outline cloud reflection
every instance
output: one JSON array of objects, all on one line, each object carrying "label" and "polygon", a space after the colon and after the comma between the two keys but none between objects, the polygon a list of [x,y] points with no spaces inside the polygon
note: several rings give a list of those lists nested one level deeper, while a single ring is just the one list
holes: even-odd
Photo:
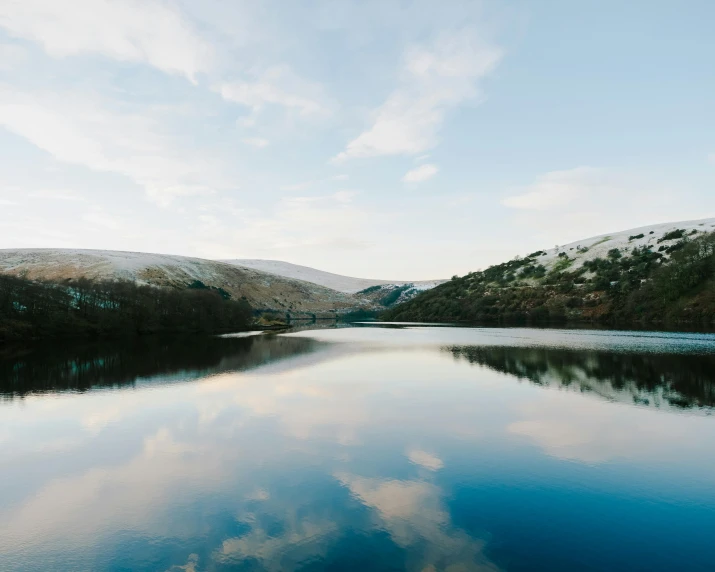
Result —
[{"label": "cloud reflection", "polygon": [[493,571],[498,569],[484,554],[484,542],[474,538],[453,526],[449,513],[444,505],[442,490],[434,484],[423,481],[399,480],[384,478],[366,478],[339,471],[335,476],[341,484],[349,489],[352,495],[374,511],[379,521],[378,526],[385,529],[399,546],[410,549],[412,564],[409,568],[416,570]]},{"label": "cloud reflection", "polygon": [[[625,460],[636,473],[649,463],[691,461],[714,457],[711,421],[698,407],[698,415],[633,406],[632,395],[654,394],[653,385],[630,371],[645,367],[672,373],[669,394],[691,395],[690,404],[708,404],[708,357],[672,360],[599,356],[517,348],[447,352],[438,348],[314,343],[297,338],[284,343],[280,337],[231,346],[236,363],[228,367],[221,361],[196,382],[151,385],[151,390],[30,395],[1,404],[3,486],[0,490],[0,551],[8,568],[23,569],[23,555],[31,554],[34,562],[71,560],[81,568],[110,568],[96,559],[127,552],[132,541],[159,551],[177,541],[188,548],[160,566],[187,572],[250,563],[267,570],[298,569],[307,562],[330,563],[343,542],[365,542],[370,550],[389,548],[408,560],[395,564],[414,570],[495,570],[497,566],[486,557],[484,540],[466,533],[467,525],[450,513],[451,488],[456,469],[466,479],[476,458],[491,462],[499,455],[520,467],[522,452],[590,464]],[[688,365],[694,365],[697,391],[688,392]],[[628,396],[615,404],[606,390]],[[599,399],[584,399],[598,388]]]},{"label": "cloud reflection", "polygon": [[656,411],[583,398],[575,394],[548,392],[540,395],[538,399],[522,404],[516,408],[520,418],[507,426],[507,433],[528,438],[540,446],[549,456],[592,464],[616,460],[635,461],[661,458],[667,449],[670,455],[686,457],[708,446],[712,418],[698,416],[664,415]]}]

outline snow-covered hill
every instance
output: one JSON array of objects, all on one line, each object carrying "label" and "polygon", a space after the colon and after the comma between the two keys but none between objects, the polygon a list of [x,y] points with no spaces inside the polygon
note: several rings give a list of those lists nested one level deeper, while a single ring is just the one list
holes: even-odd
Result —
[{"label": "snow-covered hill", "polygon": [[445,280],[417,281],[417,282],[394,280],[387,280],[356,278],[336,274],[286,262],[274,260],[250,259],[221,260],[234,265],[270,273],[288,278],[310,282],[345,293],[356,293],[375,286],[398,286],[412,285],[417,290],[425,290],[447,281]]},{"label": "snow-covered hill", "polygon": [[179,256],[131,252],[58,249],[13,249],[0,251],[0,272],[24,276],[31,279],[62,280],[83,278],[94,279],[124,279],[152,285],[185,287],[197,279],[208,286],[222,288],[236,298],[245,297],[254,308],[287,312],[298,316],[302,313],[315,313],[352,310],[362,305],[363,301],[350,295],[304,281],[284,277],[254,269],[208,260]]},{"label": "snow-covered hill", "polygon": [[706,233],[715,232],[715,217],[697,220],[666,223],[658,224],[605,234],[573,242],[543,251],[544,254],[536,258],[539,264],[543,265],[549,270],[561,259],[560,254],[564,254],[573,261],[568,268],[572,271],[582,266],[585,261],[597,258],[606,258],[609,250],[618,249],[625,253],[635,247],[650,246],[656,251],[663,246],[667,247],[678,239],[663,240],[665,235],[681,229],[685,236],[695,236],[700,233]]},{"label": "snow-covered hill", "polygon": [[652,225],[591,237],[546,250],[537,250],[481,270],[468,273],[411,300],[394,306],[382,314],[383,319],[400,322],[453,322],[556,323],[576,321],[629,324],[664,324],[670,327],[680,327],[684,324],[715,324],[714,279],[711,272],[715,239],[715,218]]}]

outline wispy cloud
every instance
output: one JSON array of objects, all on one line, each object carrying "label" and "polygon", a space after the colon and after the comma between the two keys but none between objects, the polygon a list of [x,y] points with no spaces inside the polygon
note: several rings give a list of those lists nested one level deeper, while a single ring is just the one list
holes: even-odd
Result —
[{"label": "wispy cloud", "polygon": [[298,191],[305,190],[314,186],[335,181],[345,181],[350,178],[347,174],[339,174],[329,178],[313,180],[304,181],[297,183],[280,186],[280,190],[285,191]]},{"label": "wispy cloud", "polygon": [[5,71],[10,70],[23,63],[27,57],[27,53],[24,48],[15,44],[5,43],[0,45],[0,69]]},{"label": "wispy cloud", "polygon": [[672,188],[662,183],[626,173],[582,166],[570,170],[554,171],[541,175],[530,185],[520,188],[516,194],[511,194],[501,201],[515,215],[511,224],[520,231],[531,247],[535,242],[544,246],[557,242],[563,243],[613,231],[639,227],[660,222],[702,218],[704,212],[711,212],[715,205],[715,200],[693,200],[691,191],[684,187]]},{"label": "wispy cloud", "polygon": [[190,24],[174,6],[158,0],[67,0],[60,2],[41,0],[10,1],[0,3],[0,24],[10,35],[38,42],[51,57],[59,58],[87,53],[95,53],[120,61],[145,63],[166,72],[180,74],[194,81],[198,73],[208,70],[212,57],[212,48],[199,37]]},{"label": "wispy cloud", "polygon": [[294,258],[296,253],[307,252],[338,252],[348,250],[364,249],[370,246],[361,230],[370,227],[379,217],[354,203],[355,191],[344,190],[327,195],[286,197],[279,201],[273,209],[264,213],[252,213],[241,220],[224,220],[224,224],[203,225],[195,235],[195,248],[200,255],[216,258],[230,258],[245,250],[247,244],[255,255],[276,258],[287,256]]},{"label": "wispy cloud", "polygon": [[598,183],[599,170],[587,167],[580,167],[569,170],[549,172],[539,177],[536,182],[526,188],[521,193],[507,197],[502,201],[503,205],[511,208],[533,210],[547,210],[569,204],[590,191],[592,187]]},{"label": "wispy cloud", "polygon": [[244,138],[243,141],[245,144],[253,146],[259,148],[263,148],[267,147],[270,143],[267,139],[261,138]]},{"label": "wispy cloud", "polygon": [[412,183],[416,183],[425,181],[436,175],[439,169],[435,164],[424,164],[407,172],[402,178],[403,182]]},{"label": "wispy cloud", "polygon": [[96,100],[84,98],[76,93],[61,93],[44,95],[0,89],[0,125],[12,132],[23,137],[61,162],[84,166],[96,171],[111,172],[123,175],[145,189],[147,197],[162,205],[168,205],[174,197],[209,193],[222,184],[220,170],[213,160],[202,156],[200,152],[180,149],[174,146],[170,137],[161,135],[158,125],[149,117],[140,114],[118,113],[105,108]]},{"label": "wispy cloud", "polygon": [[[288,66],[280,65],[270,67],[248,79],[223,83],[214,87],[225,100],[249,107],[254,115],[259,113],[267,106],[278,106],[295,111],[301,116],[311,116],[329,114],[332,110],[334,104],[325,95],[321,85],[304,79],[295,74]],[[242,120],[251,124],[255,123],[255,117],[251,116]]]},{"label": "wispy cloud", "polygon": [[440,458],[433,454],[420,449],[409,449],[406,453],[407,458],[413,463],[431,471],[437,471],[444,467],[444,463]]},{"label": "wispy cloud", "polygon": [[62,189],[40,189],[42,190],[32,191],[26,195],[30,198],[36,199],[65,201],[76,202],[81,202],[86,200],[74,191]]},{"label": "wispy cloud", "polygon": [[306,181],[298,183],[280,186],[280,190],[293,192],[294,191],[300,191],[308,189],[316,183],[316,181]]},{"label": "wispy cloud", "polygon": [[400,85],[375,112],[372,126],[347,144],[347,148],[332,160],[338,162],[353,158],[387,155],[412,155],[422,153],[436,145],[438,134],[448,110],[466,100],[478,98],[480,92],[476,84],[478,79],[490,72],[498,63],[502,54],[500,49],[485,42],[474,32],[466,30],[458,33],[444,34],[429,46],[414,46],[405,53]]}]

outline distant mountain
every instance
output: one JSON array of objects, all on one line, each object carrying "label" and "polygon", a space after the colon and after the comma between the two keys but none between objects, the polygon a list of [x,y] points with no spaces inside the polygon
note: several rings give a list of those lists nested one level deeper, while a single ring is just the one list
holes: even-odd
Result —
[{"label": "distant mountain", "polygon": [[375,309],[370,301],[312,283],[222,262],[180,256],[114,251],[54,249],[14,249],[0,251],[0,272],[41,280],[68,281],[84,278],[95,280],[123,279],[151,285],[184,288],[198,280],[209,287],[221,288],[237,299],[244,297],[254,309],[276,311],[298,317],[307,317],[315,314],[321,317],[362,308]]},{"label": "distant mountain", "polygon": [[288,314],[295,318],[326,317],[353,312],[376,312],[410,299],[420,292],[443,282],[439,280],[415,282],[361,279],[342,276],[280,261],[256,260],[215,261],[181,256],[131,252],[92,250],[53,249],[0,249],[0,272],[41,280],[64,281],[85,278],[93,280],[128,280],[143,284],[184,288],[197,281],[209,287],[224,289],[234,298],[245,298],[254,309]]},{"label": "distant mountain", "polygon": [[346,293],[354,294],[376,286],[399,287],[410,285],[416,290],[425,290],[447,281],[445,280],[417,281],[383,280],[349,277],[277,260],[249,259],[232,259],[220,261],[230,264],[269,273],[288,278],[306,281],[335,290]]},{"label": "distant mountain", "polygon": [[451,280],[392,308],[383,314],[383,319],[401,321],[499,321],[526,322],[579,320],[632,323],[639,322],[703,323],[712,325],[715,320],[715,218],[660,224],[602,235],[543,250]]}]

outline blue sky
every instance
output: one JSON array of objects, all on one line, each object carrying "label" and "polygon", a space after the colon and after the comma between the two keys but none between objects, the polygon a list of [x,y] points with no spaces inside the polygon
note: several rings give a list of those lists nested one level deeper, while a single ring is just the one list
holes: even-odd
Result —
[{"label": "blue sky", "polygon": [[606,232],[659,222],[715,216],[715,72],[714,2],[511,1],[265,1],[2,0],[0,14],[0,248],[35,247],[95,248],[170,253],[212,258],[271,258],[356,276],[426,280],[460,274],[531,251]]}]

